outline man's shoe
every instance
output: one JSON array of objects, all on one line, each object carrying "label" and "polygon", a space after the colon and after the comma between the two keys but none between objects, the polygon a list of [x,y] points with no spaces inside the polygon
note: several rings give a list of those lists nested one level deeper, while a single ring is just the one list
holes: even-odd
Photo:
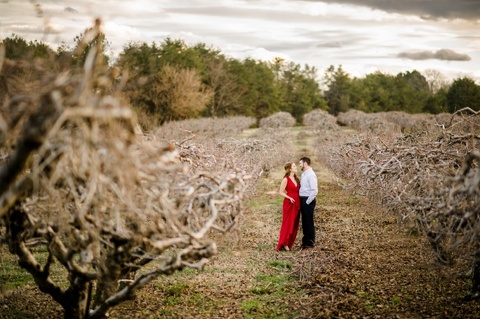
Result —
[{"label": "man's shoe", "polygon": [[303,246],[299,249],[302,251],[312,250],[315,248],[312,246]]}]

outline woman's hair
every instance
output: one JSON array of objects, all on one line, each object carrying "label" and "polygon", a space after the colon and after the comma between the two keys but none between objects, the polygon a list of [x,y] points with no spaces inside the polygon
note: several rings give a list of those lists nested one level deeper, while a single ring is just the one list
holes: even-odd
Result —
[{"label": "woman's hair", "polygon": [[[289,176],[291,172],[291,168],[293,164],[293,162],[289,162],[284,165],[285,173],[284,177],[288,177]],[[298,177],[296,173],[294,175],[295,181],[296,179],[297,184],[300,183],[300,179]]]}]

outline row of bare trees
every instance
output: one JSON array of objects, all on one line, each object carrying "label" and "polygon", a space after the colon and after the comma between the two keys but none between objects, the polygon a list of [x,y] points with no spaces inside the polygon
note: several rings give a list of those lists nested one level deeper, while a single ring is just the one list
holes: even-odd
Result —
[{"label": "row of bare trees", "polygon": [[473,263],[472,289],[469,297],[480,297],[480,155],[479,146],[480,120],[478,112],[465,108],[450,116],[450,121],[437,122],[436,127],[426,125],[415,133],[403,134],[392,134],[392,131],[375,132],[367,131],[349,136],[341,144],[324,142],[319,152],[324,161],[334,170],[344,187],[355,193],[368,196],[388,211],[395,213],[399,220],[410,228],[415,227],[426,235],[440,262],[450,265],[457,256],[470,256]]}]

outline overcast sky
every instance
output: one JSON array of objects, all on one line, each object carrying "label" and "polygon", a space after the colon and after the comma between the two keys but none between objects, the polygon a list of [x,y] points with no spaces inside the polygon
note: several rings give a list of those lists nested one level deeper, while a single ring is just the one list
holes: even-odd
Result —
[{"label": "overcast sky", "polygon": [[[99,17],[104,21],[104,31],[114,54],[118,54],[127,42],[161,43],[166,37],[185,40],[189,45],[201,42],[233,58],[241,59],[248,57],[267,60],[278,56],[297,63],[314,66],[322,73],[329,65],[340,66],[352,76],[362,77],[366,74],[378,71],[393,74],[406,71],[436,69],[449,78],[469,77],[480,83],[480,0],[326,0],[322,1],[274,0],[114,0],[48,0],[40,1],[18,0],[0,0],[0,39],[15,34],[28,40],[38,39],[55,46],[63,42],[72,43],[74,37],[93,25],[94,18]],[[40,3],[41,14],[35,9],[34,2]]]}]

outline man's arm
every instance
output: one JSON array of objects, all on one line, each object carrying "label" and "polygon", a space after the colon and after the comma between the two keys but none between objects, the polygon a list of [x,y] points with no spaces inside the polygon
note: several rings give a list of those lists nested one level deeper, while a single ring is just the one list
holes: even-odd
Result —
[{"label": "man's arm", "polygon": [[308,177],[308,183],[310,187],[310,193],[306,201],[307,204],[310,204],[316,197],[318,193],[318,181],[316,176],[312,171],[312,174],[309,174]]}]

